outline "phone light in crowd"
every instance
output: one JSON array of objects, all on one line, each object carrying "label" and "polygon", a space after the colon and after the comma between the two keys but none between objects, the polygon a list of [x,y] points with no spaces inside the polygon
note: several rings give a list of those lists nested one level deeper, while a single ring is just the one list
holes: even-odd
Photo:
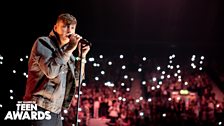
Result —
[{"label": "phone light in crowd", "polygon": [[142,72],[142,68],[138,68],[138,72]]},{"label": "phone light in crowd", "polygon": [[10,96],[10,99],[13,100],[15,98],[12,96]]},{"label": "phone light in crowd", "polygon": [[82,108],[78,108],[78,111],[82,111]]},{"label": "phone light in crowd", "polygon": [[90,61],[88,62],[93,62],[95,59],[92,57],[91,56],[88,60]]},{"label": "phone light in crowd", "polygon": [[105,73],[105,71],[102,70],[101,73],[103,76]]},{"label": "phone light in crowd", "polygon": [[64,120],[64,117],[61,117],[61,120]]},{"label": "phone light in crowd", "polygon": [[126,66],[124,65],[122,65],[122,69],[126,69]]},{"label": "phone light in crowd", "polygon": [[179,75],[176,73],[174,73],[174,76],[177,77]]},{"label": "phone light in crowd", "polygon": [[130,91],[130,88],[126,88],[126,91]]},{"label": "phone light in crowd", "polygon": [[24,57],[27,59],[30,57],[27,55]]},{"label": "phone light in crowd", "polygon": [[179,77],[178,82],[181,82],[183,80],[180,78]]},{"label": "phone light in crowd", "polygon": [[162,71],[163,76],[165,73],[165,71]]},{"label": "phone light in crowd", "polygon": [[143,57],[142,60],[145,61],[148,59],[145,57]]},{"label": "phone light in crowd", "polygon": [[124,84],[122,81],[121,86],[125,86],[125,82]]},{"label": "phone light in crowd", "polygon": [[191,61],[195,61],[196,55],[192,55],[191,60]]},{"label": "phone light in crowd", "polygon": [[139,113],[140,116],[144,116],[144,113],[142,112]]},{"label": "phone light in crowd", "polygon": [[25,72],[22,74],[27,78],[28,78],[28,74]]},{"label": "phone light in crowd", "polygon": [[203,61],[198,62],[201,64],[203,64]]},{"label": "phone light in crowd", "polygon": [[149,97],[147,101],[150,102],[153,100],[150,98]]},{"label": "phone light in crowd", "polygon": [[215,106],[218,108],[221,106],[218,104]]},{"label": "phone light in crowd", "polygon": [[181,70],[177,70],[178,75],[180,72],[181,74]]},{"label": "phone light in crowd", "polygon": [[134,78],[129,79],[132,81],[134,81]]},{"label": "phone light in crowd", "polygon": [[122,101],[125,102],[126,100],[126,98],[122,98]]},{"label": "phone light in crowd", "polygon": [[75,98],[78,98],[78,95],[76,93]]},{"label": "phone light in crowd", "polygon": [[151,90],[155,90],[155,87],[153,86],[152,85]]},{"label": "phone light in crowd", "polygon": [[143,99],[142,95],[139,99],[139,100],[143,100]]},{"label": "phone light in crowd", "polygon": [[99,55],[99,58],[102,59],[103,59],[103,55]]},{"label": "phone light in crowd", "polygon": [[222,125],[222,124],[221,120],[219,123],[218,121],[218,125]]},{"label": "phone light in crowd", "polygon": [[66,114],[69,112],[67,111],[69,110],[65,109],[62,111]]},{"label": "phone light in crowd", "polygon": [[167,78],[170,78],[170,75],[167,75]]},{"label": "phone light in crowd", "polygon": [[139,103],[141,101],[138,99],[136,99],[136,103]]},{"label": "phone light in crowd", "polygon": [[166,117],[166,113],[163,113],[162,116],[165,117]]},{"label": "phone light in crowd", "polygon": [[204,60],[205,57],[203,56],[201,56],[201,60]]},{"label": "phone light in crowd", "polygon": [[99,79],[99,77],[95,77],[95,80],[98,81]]},{"label": "phone light in crowd", "polygon": [[153,82],[154,82],[158,79],[155,77],[152,78]]},{"label": "phone light in crowd", "polygon": [[0,108],[4,107],[2,106],[4,105],[0,104]]},{"label": "phone light in crowd", "polygon": [[112,61],[110,61],[109,60],[108,65],[112,65]]},{"label": "phone light in crowd", "polygon": [[161,68],[160,66],[157,66],[157,67],[158,72]]},{"label": "phone light in crowd", "polygon": [[107,82],[105,82],[104,85],[110,87],[114,87],[114,83],[113,83],[109,81]]},{"label": "phone light in crowd", "polygon": [[3,56],[1,54],[0,56],[0,60],[3,60]]},{"label": "phone light in crowd", "polygon": [[158,85],[162,85],[162,81],[157,82],[160,84]]},{"label": "phone light in crowd", "polygon": [[159,89],[160,87],[160,85],[157,85],[156,88]]},{"label": "phone light in crowd", "polygon": [[121,59],[125,58],[124,57],[121,53],[120,58]]},{"label": "phone light in crowd", "polygon": [[146,81],[142,81],[142,85],[145,85],[146,83]]},{"label": "phone light in crowd", "polygon": [[116,90],[114,88],[113,92],[116,93]]},{"label": "phone light in crowd", "polygon": [[167,65],[167,68],[170,68],[170,65]]},{"label": "phone light in crowd", "polygon": [[199,69],[201,72],[202,68],[202,67],[200,67]]},{"label": "phone light in crowd", "polygon": [[164,79],[165,78],[164,75],[161,75],[160,79]]},{"label": "phone light in crowd", "polygon": [[180,94],[183,95],[188,95],[189,93],[189,91],[187,90],[180,90]]},{"label": "phone light in crowd", "polygon": [[168,97],[168,101],[171,101],[173,99],[169,98]]},{"label": "phone light in crowd", "polygon": [[128,75],[124,75],[124,79],[127,79],[128,77]]},{"label": "phone light in crowd", "polygon": [[180,69],[180,65],[176,65],[177,70],[179,67]]},{"label": "phone light in crowd", "polygon": [[85,88],[86,84],[85,81],[84,83],[83,81],[82,86],[84,86]]},{"label": "phone light in crowd", "polygon": [[0,64],[3,64],[3,57],[4,56],[0,55]]},{"label": "phone light in crowd", "polygon": [[187,86],[188,84],[189,83],[185,81],[184,84],[185,85]]},{"label": "phone light in crowd", "polygon": [[168,62],[171,64],[174,62],[171,60]]},{"label": "phone light in crowd", "polygon": [[23,58],[20,58],[21,63],[23,60]]},{"label": "phone light in crowd", "polygon": [[11,89],[8,91],[11,93],[13,93],[13,90]]},{"label": "phone light in crowd", "polygon": [[96,63],[93,63],[93,67],[100,67],[100,64]]}]

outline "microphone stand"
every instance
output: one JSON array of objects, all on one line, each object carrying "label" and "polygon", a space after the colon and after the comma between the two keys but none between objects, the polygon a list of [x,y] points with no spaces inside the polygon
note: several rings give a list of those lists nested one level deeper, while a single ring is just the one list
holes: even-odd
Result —
[{"label": "microphone stand", "polygon": [[[77,104],[76,117],[76,125],[74,126],[78,126],[78,114],[79,110],[80,98],[80,94],[82,79],[82,74],[81,76],[82,72],[82,60],[81,58],[80,65],[80,70],[78,84],[78,93]],[[82,49],[84,46],[83,47],[82,43],[78,43],[81,44],[81,50],[80,54],[81,53],[80,55],[82,56]]]}]

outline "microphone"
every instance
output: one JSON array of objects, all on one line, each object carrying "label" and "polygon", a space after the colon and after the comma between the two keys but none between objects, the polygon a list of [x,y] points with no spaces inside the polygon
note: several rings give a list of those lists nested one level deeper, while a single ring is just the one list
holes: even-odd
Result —
[{"label": "microphone", "polygon": [[79,42],[83,44],[89,45],[91,48],[92,44],[92,43],[85,39],[81,39]]},{"label": "microphone", "polygon": [[[84,38],[80,39],[80,41],[78,41],[82,44],[85,44],[90,46],[91,48],[92,45],[93,44],[86,39],[82,39]],[[72,34],[71,34],[67,36],[69,37],[67,38],[70,38]]]}]

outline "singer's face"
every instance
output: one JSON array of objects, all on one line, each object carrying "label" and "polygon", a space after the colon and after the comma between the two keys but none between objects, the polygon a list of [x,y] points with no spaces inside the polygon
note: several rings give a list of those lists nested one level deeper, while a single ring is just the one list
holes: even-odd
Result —
[{"label": "singer's face", "polygon": [[67,37],[71,34],[75,34],[76,24],[69,24],[71,25],[66,24],[62,21],[60,21],[55,25],[54,29],[58,34],[60,38],[61,41],[66,43],[69,42],[69,37]]}]

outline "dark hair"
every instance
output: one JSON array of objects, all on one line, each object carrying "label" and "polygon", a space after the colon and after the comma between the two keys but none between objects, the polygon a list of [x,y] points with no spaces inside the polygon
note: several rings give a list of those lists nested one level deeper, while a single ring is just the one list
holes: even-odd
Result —
[{"label": "dark hair", "polygon": [[57,19],[57,22],[62,21],[64,21],[62,22],[68,25],[73,24],[77,24],[77,22],[76,18],[72,15],[68,13],[63,13],[59,15]]}]

